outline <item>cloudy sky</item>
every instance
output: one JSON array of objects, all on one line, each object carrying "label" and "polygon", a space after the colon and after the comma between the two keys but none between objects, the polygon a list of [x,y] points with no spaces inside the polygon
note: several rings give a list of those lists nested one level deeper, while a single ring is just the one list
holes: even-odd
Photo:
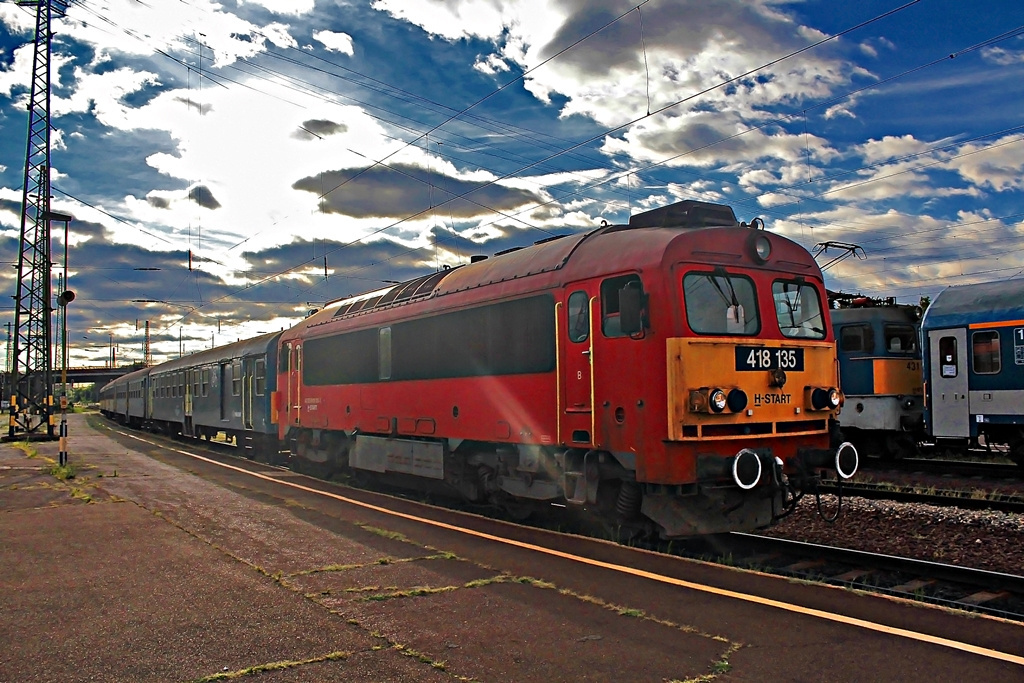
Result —
[{"label": "cloudy sky", "polygon": [[[316,305],[555,235],[593,229],[600,221],[623,222],[632,213],[686,198],[729,203],[742,221],[761,216],[770,230],[793,238],[811,250],[828,241],[860,245],[857,253],[826,268],[828,287],[913,302],[956,284],[1024,276],[1024,4],[1017,0],[861,0],[647,0],[226,0],[73,0],[65,17],[54,21],[52,96],[52,209],[73,215],[68,242],[70,283],[79,298],[68,308],[72,364],[103,363],[113,338],[121,361],[141,359],[144,321],[149,320],[156,359],[185,352],[285,327]],[[17,259],[36,10],[6,0],[0,6],[0,259],[9,265]],[[4,300],[13,303],[16,267],[0,272]],[[54,261],[63,261],[63,226],[55,224]],[[823,266],[846,253],[834,246],[817,257]],[[14,319],[9,303],[0,319]]]}]

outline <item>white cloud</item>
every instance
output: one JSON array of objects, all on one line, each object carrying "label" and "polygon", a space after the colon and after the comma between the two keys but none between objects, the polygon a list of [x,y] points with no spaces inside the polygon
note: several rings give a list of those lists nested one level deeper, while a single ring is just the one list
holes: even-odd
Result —
[{"label": "white cloud", "polygon": [[1009,50],[999,47],[987,47],[982,49],[981,53],[983,58],[988,61],[1003,66],[1024,63],[1024,50]]},{"label": "white cloud", "polygon": [[352,37],[343,32],[321,31],[317,31],[313,33],[313,38],[321,42],[328,50],[345,54],[352,56],[354,53]]},{"label": "white cloud", "polygon": [[315,5],[315,0],[238,0],[239,4],[244,4],[246,3],[260,5],[273,12],[280,14],[287,14],[298,15],[305,14],[312,11]]}]

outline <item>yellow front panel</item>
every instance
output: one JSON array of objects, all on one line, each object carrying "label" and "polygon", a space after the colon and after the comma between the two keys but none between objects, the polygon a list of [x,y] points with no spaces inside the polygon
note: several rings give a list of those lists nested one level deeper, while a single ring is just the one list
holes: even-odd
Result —
[{"label": "yellow front panel", "polygon": [[[668,439],[680,441],[702,439],[735,438],[740,434],[727,432],[740,432],[745,425],[750,427],[749,435],[771,436],[780,433],[792,434],[826,431],[830,410],[813,411],[807,398],[808,388],[829,388],[838,386],[837,364],[834,344],[830,342],[796,341],[752,341],[718,337],[714,338],[672,338],[667,341]],[[804,366],[802,371],[786,370],[786,383],[781,387],[771,387],[772,370],[736,370],[736,346],[754,346],[760,349],[803,349]],[[718,414],[690,411],[690,392],[707,387],[728,390],[738,387],[746,393],[748,400],[744,410],[734,413],[728,411]]]},{"label": "yellow front panel", "polygon": [[883,358],[875,358],[873,362],[874,394],[905,395],[923,395],[921,361],[913,359]]}]

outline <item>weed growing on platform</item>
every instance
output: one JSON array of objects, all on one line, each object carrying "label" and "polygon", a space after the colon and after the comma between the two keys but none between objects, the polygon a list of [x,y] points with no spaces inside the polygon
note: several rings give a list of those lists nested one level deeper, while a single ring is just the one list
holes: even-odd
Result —
[{"label": "weed growing on platform", "polygon": [[50,467],[49,473],[57,479],[62,481],[75,478],[76,473],[76,468],[70,464],[61,466],[56,464]]}]

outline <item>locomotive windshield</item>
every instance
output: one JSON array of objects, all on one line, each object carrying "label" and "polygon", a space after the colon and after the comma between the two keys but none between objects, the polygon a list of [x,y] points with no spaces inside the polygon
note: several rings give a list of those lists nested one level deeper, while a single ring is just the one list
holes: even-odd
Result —
[{"label": "locomotive windshield", "polygon": [[687,273],[683,279],[684,302],[688,324],[695,333],[714,335],[756,335],[760,328],[754,283],[746,276],[728,273],[719,267],[713,272],[700,273],[696,272]]},{"label": "locomotive windshield", "polygon": [[903,353],[913,353],[917,351],[917,331],[914,326],[903,324],[885,324],[883,330],[886,347],[890,352]]},{"label": "locomotive windshield", "polygon": [[824,339],[827,333],[820,300],[816,287],[801,281],[777,280],[773,282],[772,289],[776,313],[781,333],[786,337],[795,338]]}]

